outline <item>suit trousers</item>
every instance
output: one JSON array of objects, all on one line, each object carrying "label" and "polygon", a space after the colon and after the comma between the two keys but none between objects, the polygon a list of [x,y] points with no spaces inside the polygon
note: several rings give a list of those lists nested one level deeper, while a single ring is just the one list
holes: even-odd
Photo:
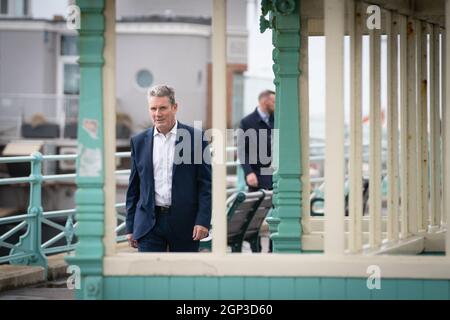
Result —
[{"label": "suit trousers", "polygon": [[169,219],[170,212],[167,213],[156,213],[156,222],[154,227],[146,234],[142,238],[138,239],[138,251],[141,252],[198,252],[199,248],[199,241],[192,241],[192,233],[190,238],[183,237],[173,232],[170,226]]}]

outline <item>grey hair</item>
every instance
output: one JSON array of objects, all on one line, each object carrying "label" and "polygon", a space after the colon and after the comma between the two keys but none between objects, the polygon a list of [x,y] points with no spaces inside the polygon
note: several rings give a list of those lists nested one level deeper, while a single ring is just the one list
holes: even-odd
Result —
[{"label": "grey hair", "polygon": [[264,99],[268,97],[273,94],[274,96],[275,94],[275,92],[271,90],[265,90],[261,92],[258,97],[258,101],[259,101],[264,98]]},{"label": "grey hair", "polygon": [[175,92],[173,88],[169,86],[165,85],[156,85],[148,89],[147,97],[148,101],[151,97],[168,97],[169,99],[170,104],[173,105],[176,103],[175,100]]}]

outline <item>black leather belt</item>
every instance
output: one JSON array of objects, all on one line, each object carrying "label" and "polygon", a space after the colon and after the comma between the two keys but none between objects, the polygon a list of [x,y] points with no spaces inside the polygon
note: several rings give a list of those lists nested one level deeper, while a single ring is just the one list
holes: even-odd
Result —
[{"label": "black leather belt", "polygon": [[155,206],[155,212],[158,213],[162,214],[166,214],[170,212],[170,208],[172,207],[169,206]]}]

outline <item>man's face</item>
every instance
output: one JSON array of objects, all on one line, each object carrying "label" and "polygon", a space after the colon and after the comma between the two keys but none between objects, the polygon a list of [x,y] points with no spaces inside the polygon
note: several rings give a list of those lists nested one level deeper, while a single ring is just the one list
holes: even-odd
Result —
[{"label": "man's face", "polygon": [[275,112],[275,96],[276,95],[272,94],[268,97],[267,96],[266,102],[267,108],[269,113],[272,114]]},{"label": "man's face", "polygon": [[175,117],[177,110],[177,104],[170,105],[169,97],[151,97],[149,100],[149,113],[153,123],[156,129],[160,132],[164,134],[168,133],[172,128],[175,123]]}]

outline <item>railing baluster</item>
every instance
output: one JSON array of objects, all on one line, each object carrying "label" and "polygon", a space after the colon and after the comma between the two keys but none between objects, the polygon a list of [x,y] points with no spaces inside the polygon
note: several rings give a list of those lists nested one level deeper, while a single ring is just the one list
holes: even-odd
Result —
[{"label": "railing baluster", "polygon": [[416,108],[417,126],[417,153],[416,157],[417,169],[417,182],[416,186],[417,198],[417,231],[423,231],[426,226],[426,221],[428,217],[428,142],[427,123],[428,122],[427,111],[427,39],[426,41],[427,34],[421,21],[415,19],[415,39],[417,52],[416,67],[416,71],[417,75],[416,80],[417,104]]},{"label": "railing baluster", "polygon": [[[445,29],[441,29],[441,68],[442,72],[441,87],[441,95],[442,103],[441,101],[442,118],[441,122],[442,124],[441,128],[442,146],[442,156],[441,160],[443,181],[442,182],[442,195],[446,195],[449,191],[450,183],[447,178],[450,173],[450,169],[446,163],[450,160],[448,157],[450,150],[447,149],[449,140],[447,137],[448,131],[448,122],[447,115],[448,113],[447,106],[450,105],[447,100],[448,81],[447,77],[450,76],[449,66],[447,64],[446,52],[450,52],[450,44],[447,38]],[[440,222],[441,225],[445,225],[450,219],[447,219],[450,212],[450,201],[448,196],[443,196],[442,201],[442,205],[440,213],[441,217]],[[449,1],[447,0],[446,5],[446,26],[448,26],[450,21],[449,14]],[[450,248],[450,244],[448,241],[445,247]],[[446,255],[450,255],[450,250],[449,248]]]},{"label": "railing baluster", "polygon": [[407,64],[408,57],[407,46],[407,20],[406,16],[400,15],[400,97],[401,95],[400,116],[401,120],[400,133],[401,150],[400,157],[401,187],[401,215],[400,234],[401,238],[406,238],[408,233],[408,210],[407,201],[408,197],[407,160],[407,142],[408,138],[407,125],[408,121],[407,116],[408,106],[407,95],[408,97],[407,82]]},{"label": "railing baluster", "polygon": [[[443,135],[444,141],[443,145],[444,147],[443,163],[444,169],[443,198],[444,206],[443,204],[444,213],[442,217],[443,223],[450,221],[450,198],[448,195],[450,191],[450,140],[448,136],[450,133],[450,113],[447,109],[450,105],[450,96],[447,91],[450,91],[450,64],[447,63],[446,58],[446,53],[450,51],[450,37],[444,36],[443,46],[442,44],[443,51],[442,55],[443,59],[442,63],[444,68],[443,77],[442,96],[443,102],[442,106],[443,110],[443,119],[442,119],[444,127]],[[446,30],[450,30],[450,0],[446,0],[445,11],[445,24]],[[446,240],[446,256],[450,258],[450,233],[447,227]]]},{"label": "railing baluster", "polygon": [[440,129],[440,69],[439,30],[439,26],[435,25],[430,25],[430,49],[429,53],[430,57],[430,125],[431,132],[430,149],[430,185],[431,189],[430,194],[431,198],[430,215],[430,231],[435,231],[440,225],[441,198],[440,194],[441,190],[441,166],[440,164],[441,154]]},{"label": "railing baluster", "polygon": [[422,117],[421,126],[422,133],[421,140],[421,149],[419,154],[421,155],[419,171],[422,173],[421,189],[422,205],[421,210],[422,212],[421,229],[426,231],[428,226],[429,216],[429,158],[428,154],[429,150],[428,115],[428,97],[432,94],[428,89],[428,84],[429,80],[428,75],[428,32],[427,24],[424,22],[420,22],[422,31],[421,44],[422,51],[421,60],[421,70],[422,74],[420,95],[421,99],[420,112],[419,112]]},{"label": "railing baluster", "polygon": [[[309,117],[309,95],[308,44],[308,20],[306,16],[301,18],[300,32],[301,34],[300,44],[301,42],[300,63],[300,75],[299,79],[300,83],[300,104],[299,102],[300,110],[301,147],[302,175],[301,174],[302,188],[302,215],[301,219],[302,223],[303,233],[306,234],[310,233],[309,227],[310,209],[310,196],[311,192],[310,179],[310,156]],[[305,2],[301,2],[301,7]],[[300,10],[301,15],[302,10]]]},{"label": "railing baluster", "polygon": [[37,152],[31,155],[32,158],[31,163],[30,201],[28,209],[28,215],[30,215],[34,218],[28,220],[28,228],[26,233],[20,237],[19,242],[17,245],[18,249],[12,249],[9,255],[13,255],[21,249],[33,251],[33,255],[27,258],[16,259],[10,260],[10,264],[37,265],[44,267],[46,274],[48,265],[46,255],[41,251],[42,228],[41,222],[43,211],[41,203],[42,173],[42,157],[41,153]]},{"label": "railing baluster", "polygon": [[414,40],[416,49],[415,70],[416,74],[415,78],[416,106],[415,110],[416,124],[415,132],[416,136],[416,153],[414,157],[416,172],[417,172],[416,176],[415,191],[417,196],[415,203],[417,220],[415,230],[412,232],[415,233],[421,230],[423,212],[422,211],[422,206],[423,200],[421,195],[422,191],[422,186],[423,174],[420,169],[422,168],[421,162],[422,158],[421,150],[422,144],[421,142],[422,138],[422,116],[421,112],[422,96],[421,92],[422,88],[421,82],[422,80],[422,67],[421,69],[422,51],[421,41],[422,35],[422,29],[419,20],[412,20],[414,31]]},{"label": "railing baluster", "polygon": [[361,101],[362,79],[362,24],[363,22],[360,3],[353,0],[349,0],[347,3],[349,22],[348,28],[350,37],[350,115],[350,124],[351,128],[350,139],[349,174],[349,201],[348,205],[349,209],[349,250],[352,254],[362,249],[362,217],[363,213],[362,184],[362,109]]},{"label": "railing baluster", "polygon": [[408,20],[408,27],[407,48],[408,52],[407,63],[407,131],[407,147],[405,151],[407,155],[407,198],[405,198],[407,203],[408,225],[408,234],[416,234],[418,230],[417,187],[417,117],[416,118],[417,111],[416,91],[417,85],[416,80],[417,72],[416,74],[417,42],[415,20],[411,16]]},{"label": "railing baluster", "polygon": [[398,140],[399,136],[398,131],[398,23],[399,23],[397,14],[386,11],[386,23],[388,39],[387,42],[387,86],[388,90],[387,94],[388,132],[388,158],[387,163],[388,177],[387,228],[387,237],[388,241],[397,241],[399,236],[398,223],[399,195],[398,191],[399,179],[398,156],[399,155]]},{"label": "railing baluster", "polygon": [[370,229],[369,243],[371,248],[378,247],[381,243],[381,98],[381,90],[380,86],[381,82],[380,57],[381,52],[380,49],[381,43],[380,30],[374,29],[369,32],[370,42],[370,111],[369,115],[370,123],[370,158],[369,162],[370,172],[369,203],[369,212],[370,218],[369,231]]}]

